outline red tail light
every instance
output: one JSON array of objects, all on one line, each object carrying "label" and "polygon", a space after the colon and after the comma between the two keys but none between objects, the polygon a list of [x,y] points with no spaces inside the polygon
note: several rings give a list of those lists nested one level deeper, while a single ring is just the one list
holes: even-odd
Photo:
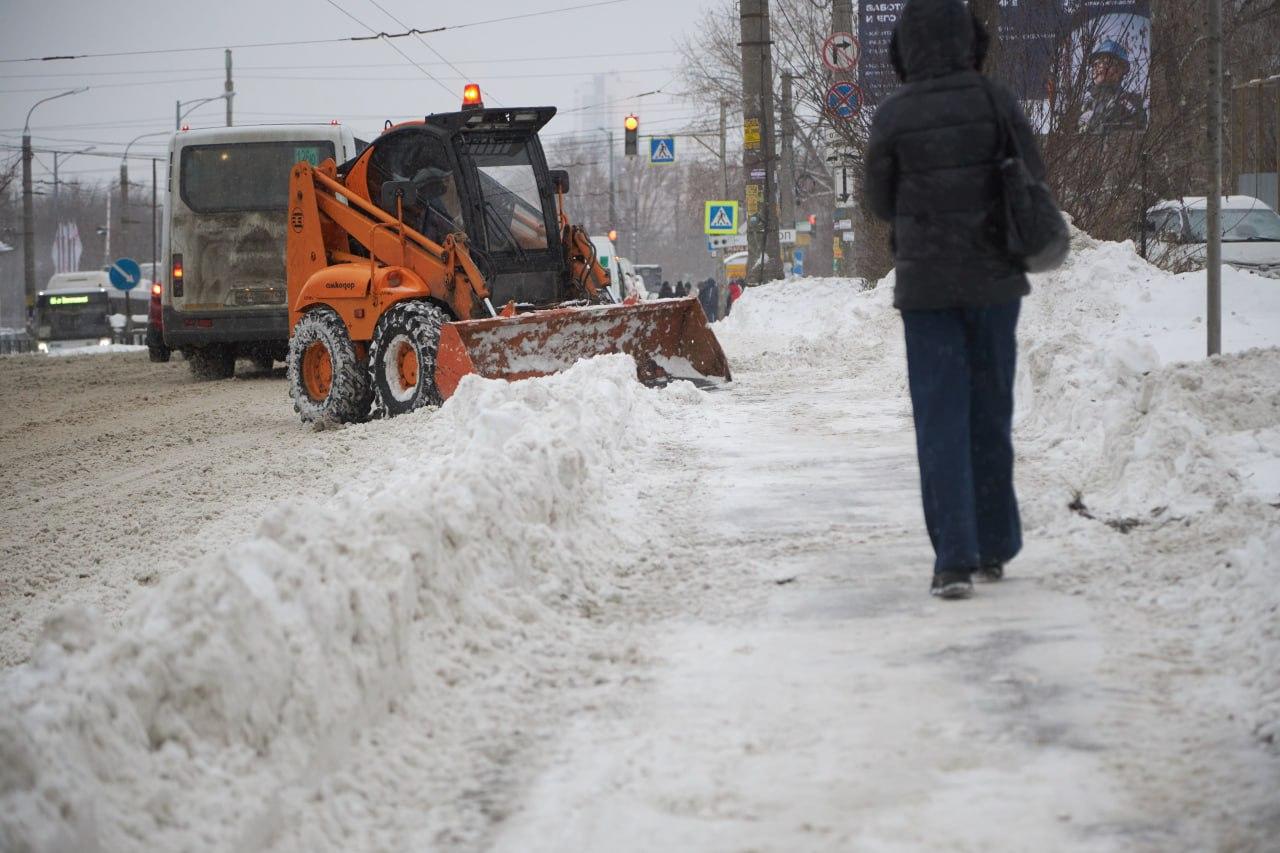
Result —
[{"label": "red tail light", "polygon": [[181,253],[175,253],[172,255],[171,274],[171,284],[172,288],[171,295],[174,297],[182,297],[184,290],[183,286],[184,282],[183,274],[183,258]]},{"label": "red tail light", "polygon": [[160,283],[156,282],[157,283],[153,283],[151,290],[152,295],[157,297],[161,295],[162,291],[162,287]]}]

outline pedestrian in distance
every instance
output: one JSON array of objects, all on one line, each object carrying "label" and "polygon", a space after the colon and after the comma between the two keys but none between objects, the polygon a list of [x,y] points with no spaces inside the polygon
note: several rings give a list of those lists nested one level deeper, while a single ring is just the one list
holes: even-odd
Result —
[{"label": "pedestrian in distance", "polygon": [[1013,480],[1012,422],[1017,322],[1022,298],[1031,291],[1022,265],[1007,252],[999,160],[1004,147],[997,108],[1017,138],[1027,169],[1041,181],[1045,170],[1028,122],[1010,91],[980,74],[989,38],[960,0],[907,0],[891,38],[890,57],[903,85],[884,101],[874,116],[869,140],[864,189],[873,214],[890,222],[896,269],[894,304],[902,315],[925,520],[935,554],[931,593],[947,599],[969,597],[973,579],[995,581],[1003,577],[1004,565],[1022,549],[1021,525]]},{"label": "pedestrian in distance", "polygon": [[699,283],[698,298],[700,303],[709,322],[715,322],[718,318],[718,309],[719,291],[715,278],[708,278]]},{"label": "pedestrian in distance", "polygon": [[670,282],[665,280],[664,279],[659,291],[659,298],[663,299],[674,298],[675,293]]}]

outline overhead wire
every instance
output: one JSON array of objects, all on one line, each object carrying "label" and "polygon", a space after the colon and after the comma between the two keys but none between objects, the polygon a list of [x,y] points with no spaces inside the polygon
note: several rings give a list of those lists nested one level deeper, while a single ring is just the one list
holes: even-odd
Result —
[{"label": "overhead wire", "polygon": [[[414,33],[415,38],[434,55],[456,72],[464,79],[468,79],[468,75],[451,62],[425,40],[421,34]],[[370,3],[381,11],[398,25],[407,28],[406,24],[386,9],[376,0],[369,0]],[[486,95],[490,96],[494,102],[501,106],[503,102],[490,92],[486,91]]]},{"label": "overhead wire", "polygon": [[[452,90],[423,67],[402,50],[384,34],[378,34],[377,37],[413,65],[429,79],[447,92],[452,93]],[[373,33],[378,33],[375,29],[357,18],[341,6],[334,0],[323,0],[328,4],[359,25]]]},{"label": "overhead wire", "polygon": [[55,55],[0,59],[0,64],[56,61],[112,57],[191,53],[196,52],[313,45],[368,41],[375,39],[391,39],[408,37],[414,33],[431,34],[523,19],[621,3],[630,0],[596,0],[592,2],[496,18],[408,31],[403,33],[376,32],[367,36],[349,36],[330,38],[214,45],[201,47],[167,48]]}]

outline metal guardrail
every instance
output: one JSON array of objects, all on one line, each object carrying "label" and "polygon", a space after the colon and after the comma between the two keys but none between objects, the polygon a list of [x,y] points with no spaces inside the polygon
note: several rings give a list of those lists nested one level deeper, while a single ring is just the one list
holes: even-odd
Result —
[{"label": "metal guardrail", "polygon": [[24,332],[0,331],[0,355],[34,352],[36,348],[36,342]]}]

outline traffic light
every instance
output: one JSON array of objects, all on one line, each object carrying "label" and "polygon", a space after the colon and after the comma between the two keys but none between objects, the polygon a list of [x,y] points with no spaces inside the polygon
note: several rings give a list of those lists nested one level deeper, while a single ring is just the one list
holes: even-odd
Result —
[{"label": "traffic light", "polygon": [[608,240],[616,242],[617,238],[617,233],[616,229],[611,229],[608,233]]},{"label": "traffic light", "polygon": [[637,153],[637,144],[639,120],[635,114],[629,114],[624,120],[625,139],[624,146],[624,153],[628,156],[635,156]]}]

